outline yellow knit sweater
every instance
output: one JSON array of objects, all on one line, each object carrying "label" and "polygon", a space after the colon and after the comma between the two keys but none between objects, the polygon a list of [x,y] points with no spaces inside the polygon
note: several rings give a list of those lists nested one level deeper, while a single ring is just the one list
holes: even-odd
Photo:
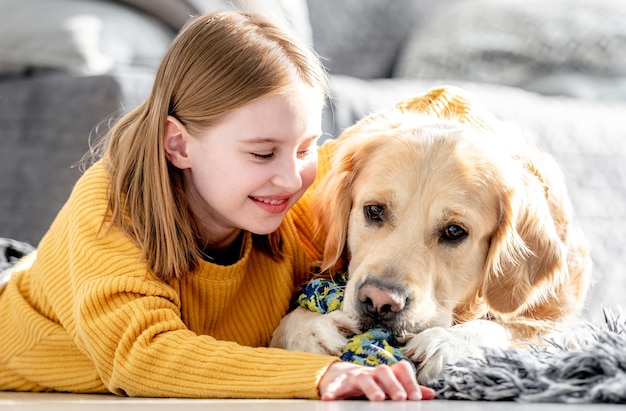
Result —
[{"label": "yellow knit sweater", "polygon": [[[250,234],[245,237],[243,257],[234,265],[224,266],[203,262],[192,276],[165,284],[141,260],[139,248],[116,228],[106,235],[96,235],[106,209],[106,194],[109,180],[103,164],[99,161],[78,180],[70,197],[38,246],[38,251],[21,262],[7,285],[0,293],[0,390],[92,392],[111,392],[119,395],[165,397],[252,398],[317,398],[319,378],[336,357],[266,348],[272,332],[288,309],[289,302],[297,286],[307,278],[309,262],[320,257],[320,245],[313,241],[308,211],[312,189],[291,209],[280,229],[284,241],[285,261],[278,263],[252,247]],[[436,90],[403,104],[405,108],[427,111],[444,118],[467,112],[468,98],[456,89]],[[319,177],[327,172],[337,141],[331,141],[320,149]]]}]

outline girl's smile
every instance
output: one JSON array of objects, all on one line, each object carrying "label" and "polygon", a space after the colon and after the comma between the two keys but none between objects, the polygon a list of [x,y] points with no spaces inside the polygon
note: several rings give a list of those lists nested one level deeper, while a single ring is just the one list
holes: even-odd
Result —
[{"label": "girl's smile", "polygon": [[289,197],[276,198],[262,197],[252,197],[248,197],[253,201],[262,209],[270,213],[282,213],[286,211],[289,205]]}]

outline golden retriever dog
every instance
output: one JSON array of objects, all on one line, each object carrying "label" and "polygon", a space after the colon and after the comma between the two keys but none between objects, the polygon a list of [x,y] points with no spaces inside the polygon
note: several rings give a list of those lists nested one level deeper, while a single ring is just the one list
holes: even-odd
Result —
[{"label": "golden retriever dog", "polygon": [[393,110],[368,117],[347,130],[339,141],[332,168],[318,186],[314,207],[325,241],[322,268],[328,272],[343,268],[349,274],[342,310],[324,315],[297,308],[282,320],[270,344],[275,347],[339,355],[349,335],[375,327],[385,327],[397,337],[408,357],[416,364],[419,381],[423,383],[437,376],[445,365],[466,356],[481,356],[480,347],[504,347],[537,340],[555,330],[582,306],[589,282],[590,260],[584,236],[572,225],[572,210],[561,171],[551,156],[531,147],[520,130],[492,120],[494,127],[468,125],[454,118],[448,119],[407,109],[402,103]]}]

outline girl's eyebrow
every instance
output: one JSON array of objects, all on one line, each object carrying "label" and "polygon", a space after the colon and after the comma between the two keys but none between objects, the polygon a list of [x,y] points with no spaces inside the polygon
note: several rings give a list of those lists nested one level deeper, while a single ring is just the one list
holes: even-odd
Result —
[{"label": "girl's eyebrow", "polygon": [[279,142],[279,140],[271,138],[257,137],[252,138],[239,140],[240,142],[248,144],[264,144],[271,143],[275,144]]},{"label": "girl's eyebrow", "polygon": [[[249,144],[277,144],[281,143],[281,140],[272,138],[260,137],[255,137],[251,138],[238,140],[242,143]],[[322,134],[315,134],[310,136],[303,139],[303,141],[313,141],[319,138]]]}]

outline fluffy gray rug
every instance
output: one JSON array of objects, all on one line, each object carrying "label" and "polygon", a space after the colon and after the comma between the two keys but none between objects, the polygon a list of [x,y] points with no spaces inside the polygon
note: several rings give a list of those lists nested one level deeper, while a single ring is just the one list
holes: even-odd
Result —
[{"label": "fluffy gray rug", "polygon": [[553,341],[546,347],[535,346],[502,350],[485,350],[485,359],[467,359],[447,367],[441,376],[427,384],[435,390],[438,398],[446,399],[500,401],[576,403],[626,403],[626,323],[618,313],[604,308],[605,323],[599,326],[590,324],[575,335],[578,341],[574,348]]}]

